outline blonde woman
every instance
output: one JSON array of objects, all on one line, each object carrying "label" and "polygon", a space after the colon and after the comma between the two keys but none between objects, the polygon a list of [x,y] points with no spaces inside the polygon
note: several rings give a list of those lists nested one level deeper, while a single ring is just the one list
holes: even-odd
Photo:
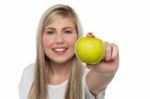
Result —
[{"label": "blonde woman", "polygon": [[[82,36],[82,31],[80,23],[76,13],[70,6],[61,4],[57,4],[49,8],[43,15],[39,24],[37,35],[37,47],[36,60],[34,64],[32,64],[25,68],[20,82],[19,91],[20,99],[104,99],[105,90],[107,86],[110,82],[114,76],[118,68],[119,62],[118,47],[113,43],[105,43],[106,50],[105,52],[105,56],[103,60],[97,64],[93,65],[87,64],[89,65],[83,66],[82,64],[75,55],[75,44],[78,38]],[[91,35],[90,33],[86,35]]]}]

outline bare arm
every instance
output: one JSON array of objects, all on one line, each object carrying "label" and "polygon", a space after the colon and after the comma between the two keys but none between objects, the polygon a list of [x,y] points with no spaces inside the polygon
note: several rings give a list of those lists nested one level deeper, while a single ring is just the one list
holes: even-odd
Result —
[{"label": "bare arm", "polygon": [[110,83],[114,76],[118,68],[119,64],[119,53],[117,45],[116,45],[113,43],[105,43],[105,47],[106,51],[105,50],[105,55],[104,59],[97,64],[93,65],[89,65],[88,63],[87,67],[91,70],[90,71],[88,74],[86,80],[87,78],[87,84],[91,92],[95,95],[96,95],[102,90],[107,87],[108,84]]}]

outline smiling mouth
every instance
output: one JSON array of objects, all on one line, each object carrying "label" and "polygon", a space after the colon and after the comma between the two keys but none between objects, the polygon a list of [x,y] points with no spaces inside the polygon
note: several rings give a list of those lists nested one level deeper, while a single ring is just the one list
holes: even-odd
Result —
[{"label": "smiling mouth", "polygon": [[54,53],[59,55],[64,54],[67,50],[67,48],[53,48],[52,51],[53,49]]}]

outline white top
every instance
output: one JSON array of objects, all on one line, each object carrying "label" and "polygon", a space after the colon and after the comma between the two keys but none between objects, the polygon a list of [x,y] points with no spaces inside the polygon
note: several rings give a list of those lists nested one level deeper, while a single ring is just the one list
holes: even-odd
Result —
[{"label": "white top", "polygon": [[[30,65],[24,69],[21,80],[19,86],[19,93],[20,99],[27,99],[27,98],[30,88],[32,84],[34,73],[34,64],[32,64]],[[47,85],[48,87],[48,99],[64,99],[65,91],[65,89],[67,85],[68,80],[65,80],[64,82],[59,85]],[[82,99],[104,99],[105,94],[105,90],[101,91],[96,98],[91,94],[87,85],[86,80],[86,76],[89,70],[89,69],[86,68],[86,66],[83,66],[84,73],[82,79],[82,87],[83,85],[82,93],[83,93],[82,95]]]}]

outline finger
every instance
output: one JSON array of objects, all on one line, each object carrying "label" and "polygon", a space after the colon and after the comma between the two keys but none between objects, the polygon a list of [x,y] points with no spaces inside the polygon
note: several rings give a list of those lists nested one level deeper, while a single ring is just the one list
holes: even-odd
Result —
[{"label": "finger", "polygon": [[112,52],[111,59],[115,59],[118,55],[118,46],[116,44],[112,43]]},{"label": "finger", "polygon": [[105,43],[105,59],[103,60],[108,61],[112,60],[111,59],[112,51],[111,44],[110,44],[106,42]]},{"label": "finger", "polygon": [[93,36],[94,37],[93,33],[91,32],[89,32],[85,35],[88,36]]}]

